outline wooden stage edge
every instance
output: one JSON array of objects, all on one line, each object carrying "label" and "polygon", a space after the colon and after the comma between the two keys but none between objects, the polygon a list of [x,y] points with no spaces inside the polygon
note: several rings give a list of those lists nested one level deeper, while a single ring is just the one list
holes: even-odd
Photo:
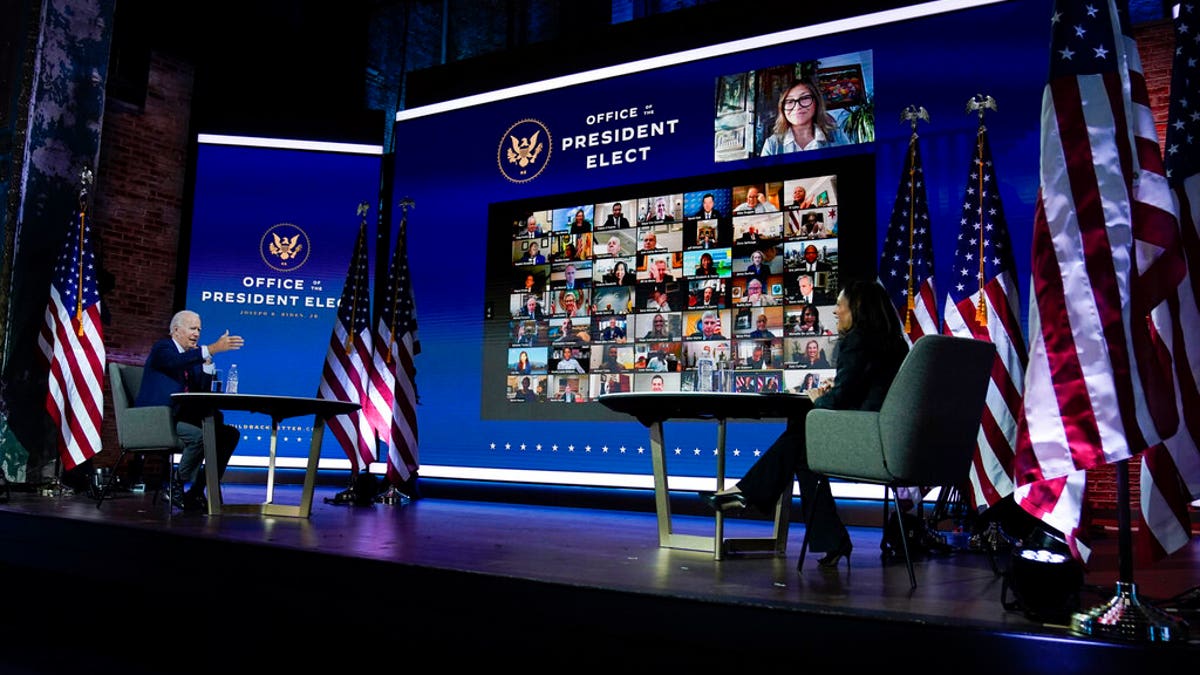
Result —
[{"label": "wooden stage edge", "polygon": [[[1129,644],[1080,638],[1061,626],[1041,624],[1001,605],[1001,583],[986,555],[966,551],[928,556],[916,562],[918,589],[910,590],[904,563],[880,561],[878,527],[850,527],[855,549],[849,569],[820,570],[811,554],[802,573],[795,571],[804,527],[793,522],[786,558],[756,555],[714,560],[710,553],[658,548],[654,512],[447,498],[434,489],[410,505],[336,506],[323,502],[338,489],[319,485],[311,519],[238,515],[169,514],[147,494],[119,493],[99,509],[86,495],[51,497],[16,490],[0,509],[0,587],[4,589],[0,629],[0,672],[19,674],[72,672],[171,673],[240,669],[243,664],[295,665],[306,670],[416,666],[432,655],[434,665],[598,672],[601,667],[791,665],[803,672],[840,672],[866,666],[914,669],[919,672],[1090,673],[1134,671],[1200,662],[1200,627],[1182,644]],[[1200,587],[1200,545],[1194,543],[1167,561],[1136,574],[1143,600],[1167,604]],[[1115,541],[1100,541],[1084,585],[1082,605],[1089,609],[1111,597],[1116,577]],[[770,525],[762,518],[728,518],[726,536],[760,536]],[[262,501],[262,487],[227,483],[222,493],[230,503]],[[683,514],[675,518],[679,531],[711,534],[712,516]],[[276,488],[277,502],[299,497],[299,487]],[[1195,602],[1178,614],[1195,620]]]}]

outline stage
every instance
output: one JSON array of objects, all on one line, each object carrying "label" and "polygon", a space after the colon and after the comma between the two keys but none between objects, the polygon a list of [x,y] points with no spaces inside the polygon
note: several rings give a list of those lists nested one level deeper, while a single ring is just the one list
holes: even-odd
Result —
[{"label": "stage", "polygon": [[[658,548],[650,492],[630,498],[645,509],[590,508],[605,500],[602,491],[559,491],[530,504],[487,501],[497,490],[443,489],[426,479],[423,498],[406,505],[339,506],[325,503],[339,488],[319,485],[311,519],[169,513],[147,493],[118,493],[100,508],[84,494],[58,497],[13,489],[9,503],[0,504],[0,561],[5,591],[0,673],[84,672],[163,673],[242,670],[241,664],[292,665],[306,672],[364,672],[378,668],[470,667],[573,672],[608,667],[796,664],[800,672],[839,672],[875,665],[919,672],[1152,672],[1156,666],[1200,662],[1200,625],[1184,645],[1129,646],[1073,637],[1065,627],[1041,624],[1001,606],[1001,582],[986,554],[964,550],[928,556],[916,562],[917,588],[911,591],[903,562],[881,562],[879,527],[851,527],[855,549],[849,569],[820,570],[811,554],[801,575],[795,571],[804,527],[793,521],[786,558],[748,556],[716,561],[707,553]],[[1135,576],[1142,598],[1163,608],[1200,584],[1200,543]],[[1082,605],[1089,609],[1112,596],[1117,567],[1114,534],[1100,540],[1085,582]],[[708,535],[714,522],[680,494],[676,530]],[[726,536],[766,536],[766,519],[727,518]],[[262,501],[262,486],[227,483],[222,494],[230,502]],[[299,486],[277,487],[277,502],[299,497]],[[1181,614],[1195,619],[1195,602]]]}]

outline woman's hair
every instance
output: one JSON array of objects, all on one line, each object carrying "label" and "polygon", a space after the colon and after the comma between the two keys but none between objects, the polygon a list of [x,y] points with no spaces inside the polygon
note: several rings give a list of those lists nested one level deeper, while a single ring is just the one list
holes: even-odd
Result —
[{"label": "woman's hair", "polygon": [[526,351],[521,351],[519,355],[519,363],[524,362],[528,362],[528,355]]},{"label": "woman's hair", "polygon": [[852,328],[878,335],[901,335],[901,330],[898,315],[882,286],[877,283],[864,281],[855,281],[846,286],[842,291],[852,316]]},{"label": "woman's hair", "polygon": [[613,272],[614,276],[619,268],[627,273],[628,273],[628,268],[627,264],[623,261],[619,261],[614,264],[612,272]]},{"label": "woman's hair", "polygon": [[796,79],[781,91],[777,104],[777,117],[773,130],[774,135],[782,137],[789,131],[790,125],[784,113],[784,101],[791,90],[800,84],[806,87],[813,97],[813,123],[816,128],[820,128],[827,138],[832,137],[836,130],[836,123],[828,114],[826,104],[818,88],[809,81]]},{"label": "woman's hair", "polygon": [[820,318],[818,308],[811,304],[806,304],[803,309],[801,316],[802,323],[811,314],[814,326],[819,326]]}]

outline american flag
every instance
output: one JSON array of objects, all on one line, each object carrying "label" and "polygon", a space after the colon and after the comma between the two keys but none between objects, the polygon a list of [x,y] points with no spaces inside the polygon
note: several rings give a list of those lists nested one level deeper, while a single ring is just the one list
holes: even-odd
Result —
[{"label": "american flag", "polygon": [[376,421],[378,433],[387,450],[387,478],[392,485],[399,486],[409,479],[418,468],[418,433],[416,411],[417,400],[414,357],[420,350],[406,246],[407,214],[406,209],[401,220],[395,248],[389,267],[384,296],[379,299],[375,332],[375,348],[371,376],[371,396],[380,415]]},{"label": "american flag", "polygon": [[934,286],[932,236],[917,134],[913,132],[911,138],[885,240],[881,251],[879,269],[879,282],[886,290],[900,316],[907,340],[911,343],[923,335],[939,333]]},{"label": "american flag", "polygon": [[1018,319],[1019,299],[1011,240],[1003,210],[986,128],[981,124],[978,129],[976,148],[968,174],[952,273],[944,307],[946,333],[953,335],[991,341],[996,347],[996,357],[969,479],[972,502],[978,510],[990,507],[1013,492],[1012,473],[1018,414],[1021,406],[1027,352]]},{"label": "american flag", "polygon": [[342,446],[350,461],[352,472],[367,471],[375,458],[375,434],[367,415],[368,365],[371,359],[372,341],[369,318],[370,314],[366,225],[364,221],[360,227],[338,308],[337,316],[324,365],[318,393],[319,398],[357,403],[363,406],[358,412],[330,418],[329,428]]},{"label": "american flag", "polygon": [[44,364],[48,367],[48,390],[45,405],[54,425],[58,450],[64,470],[70,470],[95,455],[101,448],[100,431],[104,406],[102,384],[106,358],[100,314],[100,303],[93,250],[92,231],[86,208],[80,208],[68,232],[54,270],[49,299],[38,341]]},{"label": "american flag", "polygon": [[1175,313],[1175,334],[1171,337],[1177,388],[1177,411],[1183,423],[1178,433],[1146,451],[1142,456],[1140,503],[1139,551],[1152,560],[1164,557],[1187,544],[1192,534],[1187,503],[1200,496],[1200,454],[1195,440],[1200,436],[1200,394],[1197,390],[1197,375],[1200,371],[1200,312],[1195,301],[1200,297],[1200,237],[1197,230],[1200,213],[1200,116],[1200,16],[1193,3],[1179,5],[1175,20],[1176,42],[1166,140],[1166,178],[1178,205],[1180,236],[1179,246],[1186,260],[1189,276],[1179,287]]},{"label": "american flag", "polygon": [[1083,3],[1059,0],[1053,12],[1049,78],[1043,96],[1040,192],[1034,222],[1029,357],[1014,474],[1017,501],[1024,509],[1064,534],[1076,557],[1086,561],[1090,551],[1084,538],[1082,512],[1086,469],[1124,460],[1173,435],[1178,427],[1171,376],[1169,336],[1174,335],[1166,300],[1174,294],[1186,271],[1163,244],[1179,236],[1158,155],[1153,123],[1134,83],[1140,81],[1141,97],[1146,96],[1135,44],[1125,36],[1115,1]]}]

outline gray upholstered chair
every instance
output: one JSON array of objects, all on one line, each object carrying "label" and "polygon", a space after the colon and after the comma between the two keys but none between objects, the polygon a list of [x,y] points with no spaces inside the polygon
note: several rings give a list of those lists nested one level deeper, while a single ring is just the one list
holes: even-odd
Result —
[{"label": "gray upholstered chair", "polygon": [[[133,407],[142,381],[143,367],[116,363],[109,363],[107,367],[109,376],[120,454],[97,499],[97,509],[101,505],[110,489],[118,468],[127,453],[142,453],[157,452],[165,454],[168,467],[173,467],[172,453],[181,450],[182,446],[176,433],[171,408],[167,406],[155,406]],[[168,474],[169,482],[171,470]]]},{"label": "gray upholstered chair", "polygon": [[[967,477],[975,446],[995,355],[994,345],[986,341],[932,334],[918,339],[902,364],[879,412],[813,409],[805,418],[808,467],[825,481],[830,477],[885,486],[885,514],[889,493],[900,487],[960,485]],[[917,586],[905,536],[901,536],[911,587]],[[799,561],[802,566],[808,546],[807,527]],[[895,508],[895,518],[901,519],[900,510]]]}]

